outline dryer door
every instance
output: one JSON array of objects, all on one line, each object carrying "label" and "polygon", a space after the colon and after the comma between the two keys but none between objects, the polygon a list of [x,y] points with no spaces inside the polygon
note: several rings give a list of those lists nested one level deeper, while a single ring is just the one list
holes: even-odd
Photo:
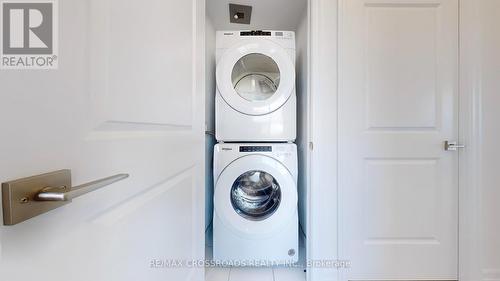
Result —
[{"label": "dryer door", "polygon": [[294,216],[297,216],[297,193],[296,184],[287,168],[277,160],[263,155],[249,155],[238,159],[226,167],[218,179],[215,188],[214,201],[215,213],[228,228],[232,229],[242,236],[255,237],[255,235],[266,235],[274,233],[288,224]]},{"label": "dryer door", "polygon": [[274,43],[265,40],[261,41],[246,41],[227,50],[223,55],[218,63],[216,73],[217,86],[220,93],[225,102],[234,109],[242,113],[250,115],[262,115],[270,113],[278,109],[285,104],[290,97],[295,87],[295,69],[294,64],[286,50]]}]

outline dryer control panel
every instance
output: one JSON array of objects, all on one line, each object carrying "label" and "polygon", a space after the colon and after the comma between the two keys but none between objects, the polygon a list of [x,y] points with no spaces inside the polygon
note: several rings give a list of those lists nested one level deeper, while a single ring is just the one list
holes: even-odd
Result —
[{"label": "dryer control panel", "polygon": [[272,152],[272,146],[240,146],[239,148],[239,152]]},{"label": "dryer control panel", "polygon": [[[288,49],[293,49],[295,53],[295,31],[275,30],[244,30],[240,31],[216,31],[216,49],[225,49],[232,48],[236,44],[240,44],[243,40],[248,41],[259,42],[259,40],[268,40],[273,42],[279,45],[283,48]],[[218,55],[215,57],[220,58],[220,56]]]},{"label": "dryer control panel", "polygon": [[[255,30],[251,30],[253,31],[242,31],[240,32],[240,36],[270,36],[272,35],[271,31]],[[282,35],[282,32],[281,33]]]}]

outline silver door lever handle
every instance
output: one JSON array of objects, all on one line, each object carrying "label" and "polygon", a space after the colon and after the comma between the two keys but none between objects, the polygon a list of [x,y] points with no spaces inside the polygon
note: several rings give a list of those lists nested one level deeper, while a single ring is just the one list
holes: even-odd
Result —
[{"label": "silver door lever handle", "polygon": [[127,174],[119,174],[94,181],[77,186],[73,187],[64,186],[54,187],[45,187],[33,197],[35,201],[69,201],[75,198],[103,187],[124,179],[130,176]]},{"label": "silver door lever handle", "polygon": [[129,174],[119,174],[77,186],[72,187],[71,174],[71,170],[65,169],[5,182],[1,184],[3,219],[5,225],[14,225],[70,203],[72,199],[80,196],[129,177]]},{"label": "silver door lever handle", "polygon": [[446,151],[458,151],[456,150],[461,149],[465,148],[465,145],[461,145],[454,141],[445,141],[444,147]]}]

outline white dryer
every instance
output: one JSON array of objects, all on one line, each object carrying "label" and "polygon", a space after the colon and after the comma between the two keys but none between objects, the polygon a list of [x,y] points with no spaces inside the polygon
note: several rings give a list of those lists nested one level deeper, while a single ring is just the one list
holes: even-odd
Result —
[{"label": "white dryer", "polygon": [[214,260],[223,264],[241,266],[258,266],[295,263],[298,259],[298,238],[299,232],[297,202],[297,149],[295,144],[289,143],[266,144],[262,143],[222,143],[216,145],[214,151],[214,185],[213,256]]},{"label": "white dryer", "polygon": [[215,102],[216,122],[216,137],[218,141],[238,141],[242,142],[255,141],[267,142],[294,141],[296,137],[295,43],[295,37],[294,32],[288,31],[218,31],[216,37],[216,58],[217,62],[216,77],[216,98]]}]

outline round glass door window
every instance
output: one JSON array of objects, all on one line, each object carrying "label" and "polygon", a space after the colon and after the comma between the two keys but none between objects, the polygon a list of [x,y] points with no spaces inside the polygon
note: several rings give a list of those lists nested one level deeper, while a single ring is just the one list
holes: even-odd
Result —
[{"label": "round glass door window", "polygon": [[280,81],[280,74],[279,67],[273,59],[265,55],[256,53],[252,53],[244,56],[237,61],[232,70],[232,81],[235,91],[244,99],[250,101],[260,101],[268,99],[277,91]]},{"label": "round glass door window", "polygon": [[234,209],[239,215],[247,219],[255,221],[263,220],[269,217],[278,209],[281,199],[281,191],[279,185],[272,175],[262,171],[254,170],[245,173],[238,177],[231,187],[231,202]]}]

